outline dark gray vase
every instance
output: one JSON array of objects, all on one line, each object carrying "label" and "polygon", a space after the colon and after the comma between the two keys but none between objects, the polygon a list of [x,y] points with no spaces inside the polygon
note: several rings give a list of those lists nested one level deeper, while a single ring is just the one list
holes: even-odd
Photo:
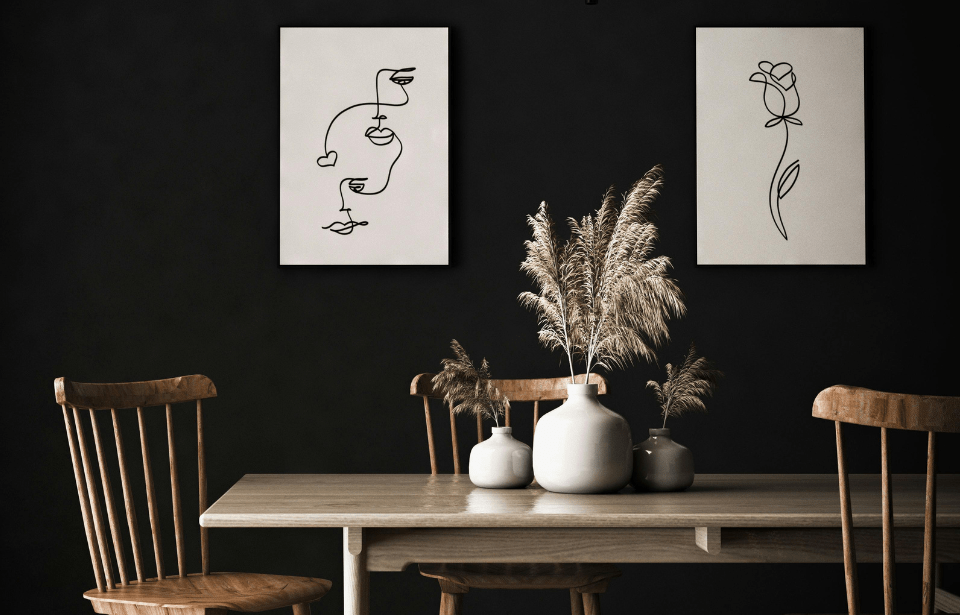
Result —
[{"label": "dark gray vase", "polygon": [[634,467],[631,483],[638,491],[655,491],[659,492],[683,490],[691,486],[694,480],[694,466],[692,453],[689,449],[673,441],[671,437],[669,428],[649,429],[650,438],[635,446],[633,450],[634,460]]}]

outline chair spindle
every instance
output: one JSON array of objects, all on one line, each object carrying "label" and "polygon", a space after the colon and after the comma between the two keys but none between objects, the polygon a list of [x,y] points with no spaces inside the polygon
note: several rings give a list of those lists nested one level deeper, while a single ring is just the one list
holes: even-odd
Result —
[{"label": "chair spindle", "polygon": [[[309,603],[319,600],[329,589],[332,583],[323,579],[244,573],[210,574],[206,531],[201,528],[201,547],[203,575],[187,575],[184,533],[192,515],[183,516],[172,410],[174,404],[196,401],[199,493],[199,513],[205,512],[208,500],[201,399],[216,397],[216,389],[209,379],[201,374],[160,380],[122,383],[80,383],[61,378],[54,379],[55,398],[62,410],[88,548],[98,587],[83,594],[95,611],[117,615],[176,613],[224,613],[228,611],[261,612],[292,606],[294,615],[310,615]],[[158,500],[146,430],[145,409],[158,409],[165,406],[179,578],[166,577],[164,569]],[[131,480],[134,462],[128,467],[117,410],[136,408],[153,543],[157,564],[157,579],[145,579],[146,562],[141,547]],[[113,492],[110,453],[105,453],[110,435],[101,433],[100,427],[105,409],[110,411],[126,517],[137,575],[135,582],[125,560],[129,555],[123,542],[123,512],[119,511],[119,495]],[[89,447],[81,414],[89,412],[93,437]],[[117,571],[112,568],[111,551],[117,559]],[[104,501],[99,498],[97,483],[103,488]],[[94,467],[94,449],[98,468]]]},{"label": "chair spindle", "polygon": [[97,419],[94,409],[89,410],[95,450],[97,457],[106,507],[108,522],[114,547],[118,571],[121,585],[127,585],[128,581],[125,558],[122,541],[122,537],[118,521],[110,476],[106,464],[101,443]]},{"label": "chair spindle", "polygon": [[438,473],[433,431],[428,396],[422,396],[424,404],[426,426],[431,470],[431,475],[437,475]]},{"label": "chair spindle", "polygon": [[178,575],[186,578],[185,553],[180,486],[176,460],[172,409],[171,404],[166,404],[166,419],[169,461],[174,526],[177,555]]},{"label": "chair spindle", "polygon": [[570,596],[571,610],[572,615],[584,615],[584,608],[582,595],[575,589],[570,588],[569,592]]},{"label": "chair spindle", "polygon": [[896,611],[895,580],[895,561],[894,530],[892,508],[892,498],[891,479],[888,462],[888,431],[886,427],[881,427],[881,484],[882,518],[883,575],[884,591],[884,603],[885,615],[895,615]]},{"label": "chair spindle", "polygon": [[65,404],[62,406],[69,447],[80,503],[82,516],[92,565],[95,575],[98,591],[105,591],[105,584],[98,549],[94,544],[95,537],[92,526],[90,506],[82,474],[82,470],[78,456],[74,433],[69,412]]},{"label": "chair spindle", "polygon": [[924,534],[924,548],[922,578],[922,594],[921,615],[932,615],[936,589],[934,580],[936,556],[935,552],[936,530],[936,432],[930,431],[928,435],[927,460],[926,495]]},{"label": "chair spindle", "polygon": [[79,445],[90,503],[94,528],[97,539],[99,551],[106,582],[107,589],[115,589],[115,584],[113,580],[112,565],[109,547],[103,525],[104,525],[96,483],[93,477],[93,472],[79,410],[73,407],[74,420],[77,432]]},{"label": "chair spindle", "polygon": [[449,410],[451,429],[452,446],[454,466],[454,475],[461,475],[458,439],[453,403],[451,402],[449,406]]},{"label": "chair spindle", "polygon": [[482,443],[484,439],[483,432],[482,419],[482,415],[478,414],[476,418],[477,430],[478,443]]},{"label": "chair spindle", "polygon": [[849,615],[859,615],[858,582],[853,534],[851,502],[841,421],[835,421],[840,498],[842,535],[847,598]]},{"label": "chair spindle", "polygon": [[533,431],[535,434],[537,424],[539,419],[539,400],[534,400],[533,419]]},{"label": "chair spindle", "polygon": [[585,615],[600,615],[600,611],[599,594],[593,593],[585,593],[581,594],[584,605],[584,611]]},{"label": "chair spindle", "polygon": [[[201,400],[197,399],[196,404],[197,420],[198,466],[199,504],[199,514],[202,515],[207,510],[207,480],[203,434],[202,409]],[[200,527],[201,545],[201,553],[202,575],[210,575],[209,562],[209,553],[208,528]]]},{"label": "chair spindle", "polygon": [[160,535],[160,520],[156,500],[154,481],[146,433],[143,411],[142,407],[138,407],[137,412],[145,481],[152,538],[158,579],[163,580],[166,576],[164,566]]},{"label": "chair spindle", "polygon": [[936,432],[960,433],[960,397],[925,395],[910,395],[879,391],[848,385],[835,385],[822,390],[813,402],[812,416],[835,422],[836,427],[843,547],[849,614],[854,615],[859,612],[857,571],[852,532],[852,516],[841,423],[849,423],[881,428],[881,511],[882,529],[884,608],[887,615],[896,612],[895,536],[888,440],[890,429],[927,432],[927,468],[925,501],[921,612],[925,615],[932,615],[939,599],[942,606],[950,606],[946,601],[957,598],[936,587]]},{"label": "chair spindle", "polygon": [[124,499],[125,511],[128,528],[130,534],[137,580],[142,583],[145,579],[143,574],[142,557],[137,519],[134,501],[131,496],[128,480],[128,474],[121,432],[118,421],[116,410],[111,408],[111,414],[119,465],[122,491]]}]

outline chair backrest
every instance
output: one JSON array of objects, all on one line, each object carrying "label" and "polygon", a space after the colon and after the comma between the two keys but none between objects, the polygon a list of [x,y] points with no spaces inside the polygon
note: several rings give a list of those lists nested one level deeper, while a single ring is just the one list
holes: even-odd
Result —
[{"label": "chair backrest", "polygon": [[882,392],[856,387],[837,385],[821,391],[813,403],[813,416],[835,421],[841,512],[841,521],[848,607],[850,615],[859,614],[858,585],[855,548],[853,541],[851,504],[842,427],[842,422],[879,427],[881,431],[881,489],[884,595],[885,611],[888,615],[895,612],[895,586],[892,499],[888,461],[887,429],[928,431],[922,596],[922,614],[927,615],[933,612],[935,589],[934,579],[936,515],[936,432],[960,432],[960,397],[908,395]]},{"label": "chair backrest", "polygon": [[[566,376],[556,378],[526,379],[503,379],[491,381],[509,400],[511,404],[518,402],[533,402],[533,426],[534,432],[540,415],[540,402],[564,400],[568,397],[566,386],[570,381]],[[433,387],[432,379],[436,374],[424,373],[415,376],[410,386],[410,395],[423,397],[431,471],[433,475],[438,474],[429,399],[443,399],[443,394],[436,392]],[[454,474],[461,474],[456,422],[452,403],[448,409],[449,413],[454,467]],[[589,375],[589,383],[598,385],[598,395],[607,394],[607,380],[601,375],[594,373]],[[477,432],[478,442],[483,441],[482,418],[477,416]],[[505,414],[505,426],[511,426],[511,414],[509,406]],[[582,383],[585,378],[585,374],[578,374],[576,380]]]},{"label": "chair backrest", "polygon": [[[166,576],[160,538],[160,518],[144,420],[144,408],[163,405],[166,412],[167,439],[178,569],[178,576],[186,577],[184,531],[179,478],[175,450],[172,404],[195,401],[197,428],[199,495],[199,513],[204,513],[207,501],[201,400],[217,396],[213,382],[201,374],[162,380],[110,384],[73,382],[60,377],[54,381],[56,400],[62,409],[87,540],[98,589],[102,591],[116,588],[111,551],[106,528],[108,524],[120,585],[130,583],[122,539],[120,518],[117,513],[106,453],[98,425],[98,414],[108,410],[111,418],[127,523],[137,580],[143,583],[145,576],[136,514],[117,410],[136,408],[145,483],[157,577],[162,580]],[[88,413],[107,515],[105,524],[91,453],[82,420],[83,409]],[[209,574],[209,548],[206,528],[200,528],[202,574]]]}]

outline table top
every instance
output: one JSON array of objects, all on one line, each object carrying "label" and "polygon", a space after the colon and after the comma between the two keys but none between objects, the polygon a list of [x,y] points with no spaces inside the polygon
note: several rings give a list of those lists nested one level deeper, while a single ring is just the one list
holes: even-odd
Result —
[{"label": "table top", "polygon": [[[561,494],[548,492],[537,486],[511,490],[493,490],[474,487],[466,475],[340,474],[253,474],[244,476],[199,518],[203,527],[698,527],[836,527],[840,525],[838,479],[836,475],[764,474],[701,474],[687,491],[672,493],[639,493],[629,487],[616,494]],[[899,527],[923,527],[925,475],[893,475],[894,524]],[[880,527],[880,475],[850,475],[854,526]],[[938,476],[937,525],[944,527],[960,527],[960,475],[942,475]]]}]

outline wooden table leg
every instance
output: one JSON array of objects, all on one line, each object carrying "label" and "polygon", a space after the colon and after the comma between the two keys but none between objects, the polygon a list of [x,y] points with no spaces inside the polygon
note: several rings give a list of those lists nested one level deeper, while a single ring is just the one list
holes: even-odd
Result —
[{"label": "wooden table leg", "polygon": [[369,574],[366,564],[366,555],[363,542],[363,528],[357,527],[343,527],[344,601],[344,615],[369,615]]}]

